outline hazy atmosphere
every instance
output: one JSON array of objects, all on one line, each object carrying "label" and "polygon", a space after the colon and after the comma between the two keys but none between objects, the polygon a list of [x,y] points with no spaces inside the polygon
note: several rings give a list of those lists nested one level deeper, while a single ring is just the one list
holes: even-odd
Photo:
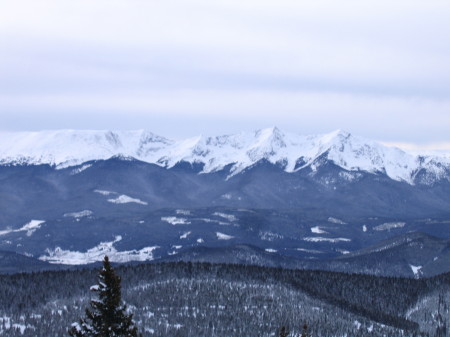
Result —
[{"label": "hazy atmosphere", "polygon": [[450,124],[450,47],[448,43],[450,3],[442,1],[313,1],[180,1],[18,1],[0,1],[0,129],[4,131],[55,129],[147,129],[167,137],[178,138],[200,134],[210,135],[248,131],[275,125],[285,130],[303,134],[325,133],[339,128],[369,138],[411,147],[448,149]]}]

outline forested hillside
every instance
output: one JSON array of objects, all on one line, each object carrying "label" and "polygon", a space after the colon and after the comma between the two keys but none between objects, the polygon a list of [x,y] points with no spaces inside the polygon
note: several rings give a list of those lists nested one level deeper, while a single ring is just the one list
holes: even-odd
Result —
[{"label": "forested hillside", "polygon": [[[444,323],[450,320],[447,304],[450,300],[450,274],[445,274],[429,279],[390,278],[319,271],[307,271],[236,265],[179,262],[116,267],[116,271],[122,278],[123,296],[144,336],[274,336],[281,325],[289,326],[293,331],[301,328],[306,321],[314,336],[398,336],[427,334],[434,337],[438,325],[436,316],[439,309]],[[0,276],[0,336],[64,336],[70,324],[83,316],[91,294],[88,288],[96,282],[97,270],[55,271]]]}]

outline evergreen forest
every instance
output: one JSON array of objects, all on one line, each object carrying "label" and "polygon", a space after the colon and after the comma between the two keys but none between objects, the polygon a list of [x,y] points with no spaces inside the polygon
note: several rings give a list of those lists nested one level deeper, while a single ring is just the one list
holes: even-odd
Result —
[{"label": "evergreen forest", "polygon": [[[122,297],[142,336],[164,337],[173,336],[215,336],[219,337],[242,336],[250,337],[277,336],[282,326],[287,327],[293,336],[300,334],[305,323],[311,335],[324,337],[339,336],[446,336],[446,328],[449,321],[450,285],[450,273],[426,279],[399,278],[330,272],[286,269],[239,265],[181,262],[116,266],[115,271],[122,279]],[[48,271],[0,276],[0,336],[16,337],[55,336],[67,336],[70,325],[84,315],[90,301],[96,295],[89,289],[96,283],[98,271],[94,269],[65,271]]]}]

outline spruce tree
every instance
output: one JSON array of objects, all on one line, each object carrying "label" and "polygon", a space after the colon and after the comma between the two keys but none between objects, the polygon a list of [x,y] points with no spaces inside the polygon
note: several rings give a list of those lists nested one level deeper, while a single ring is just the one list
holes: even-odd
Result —
[{"label": "spruce tree", "polygon": [[69,335],[73,337],[138,337],[137,328],[132,319],[132,314],[126,314],[126,306],[122,304],[121,295],[121,282],[120,277],[116,275],[106,255],[103,261],[103,267],[100,271],[98,277],[98,284],[91,287],[91,290],[98,293],[98,299],[91,300],[91,309],[86,309],[86,317],[80,319],[79,323],[73,323],[69,331]]}]

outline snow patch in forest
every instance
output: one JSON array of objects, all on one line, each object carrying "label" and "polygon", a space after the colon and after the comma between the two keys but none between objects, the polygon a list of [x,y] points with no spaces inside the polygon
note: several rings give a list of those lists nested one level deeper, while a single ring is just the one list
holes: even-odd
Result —
[{"label": "snow patch in forest", "polygon": [[344,238],[334,238],[316,237],[307,237],[303,238],[304,241],[313,242],[329,242],[333,243],[340,242],[350,242],[351,240],[352,239]]},{"label": "snow patch in forest", "polygon": [[373,228],[373,229],[377,231],[381,231],[388,230],[396,228],[401,228],[405,226],[407,224],[404,222],[391,222],[387,223],[384,223]]},{"label": "snow patch in forest", "polygon": [[422,270],[422,266],[419,266],[409,265],[411,269],[415,276],[415,277],[419,277],[422,273],[421,268]]},{"label": "snow patch in forest", "polygon": [[266,241],[272,241],[276,239],[282,239],[284,238],[283,235],[276,233],[275,233],[268,231],[264,232],[260,231],[259,234],[260,239]]},{"label": "snow patch in forest", "polygon": [[106,196],[114,194],[117,194],[117,192],[108,191],[104,190],[94,190],[95,193],[98,193],[102,195]]},{"label": "snow patch in forest", "polygon": [[80,173],[84,171],[92,166],[92,164],[85,164],[80,167],[76,168],[71,171],[70,175],[75,175]]},{"label": "snow patch in forest", "polygon": [[26,236],[31,236],[36,230],[40,228],[43,223],[45,223],[45,220],[31,220],[31,221],[20,228],[18,229],[12,230],[14,229],[8,229],[0,231],[0,236],[5,235],[12,233],[26,231]]},{"label": "snow patch in forest", "polygon": [[125,195],[121,195],[116,198],[112,199],[108,199],[108,203],[109,202],[117,204],[135,203],[143,205],[148,205],[148,203],[139,199],[130,197],[130,196]]},{"label": "snow patch in forest", "polygon": [[216,232],[217,238],[219,240],[229,240],[234,238],[233,236],[218,232]]},{"label": "snow patch in forest", "polygon": [[175,213],[179,215],[181,214],[182,215],[191,215],[191,211],[186,210],[182,209],[179,209],[175,210]]},{"label": "snow patch in forest", "polygon": [[82,210],[84,211],[70,213],[66,213],[62,216],[67,217],[80,218],[89,216],[93,214],[93,212],[89,210]]},{"label": "snow patch in forest", "polygon": [[333,217],[329,217],[328,219],[328,223],[329,222],[337,224],[341,224],[343,225],[347,224],[347,223],[339,219]]},{"label": "snow patch in forest", "polygon": [[177,211],[176,209],[176,214],[179,215],[183,215],[187,216],[192,214],[191,213],[189,210],[184,210],[178,209]]},{"label": "snow patch in forest", "polygon": [[233,215],[219,212],[215,212],[214,214],[213,212],[213,216],[217,216],[225,219],[231,222],[235,221],[238,219]]},{"label": "snow patch in forest", "polygon": [[230,223],[217,220],[213,219],[205,218],[197,218],[194,220],[201,221],[208,223],[216,223],[220,225],[228,225],[226,226],[230,225]]},{"label": "snow patch in forest", "polygon": [[57,246],[54,250],[48,249],[46,251],[47,255],[40,256],[39,259],[51,263],[56,264],[79,265],[92,263],[103,260],[104,256],[107,255],[111,262],[116,262],[121,263],[133,261],[145,261],[154,260],[153,251],[160,246],[146,247],[139,250],[119,251],[113,245],[123,239],[120,235],[115,237],[115,240],[108,242],[102,242],[98,245],[84,252],[65,250]]},{"label": "snow patch in forest", "polygon": [[180,239],[186,239],[191,233],[191,231],[187,231],[189,232],[186,232],[180,236]]},{"label": "snow patch in forest", "polygon": [[172,216],[168,216],[170,217],[161,217],[161,221],[164,221],[172,225],[186,225],[191,224],[191,222],[184,218],[180,218]]},{"label": "snow patch in forest", "polygon": [[324,252],[317,250],[310,249],[300,248],[296,248],[297,252],[298,251],[309,253],[316,254],[320,254],[324,253]]},{"label": "snow patch in forest", "polygon": [[317,234],[322,234],[327,233],[327,232],[319,228],[321,227],[318,226],[313,227],[311,228],[311,232]]}]

